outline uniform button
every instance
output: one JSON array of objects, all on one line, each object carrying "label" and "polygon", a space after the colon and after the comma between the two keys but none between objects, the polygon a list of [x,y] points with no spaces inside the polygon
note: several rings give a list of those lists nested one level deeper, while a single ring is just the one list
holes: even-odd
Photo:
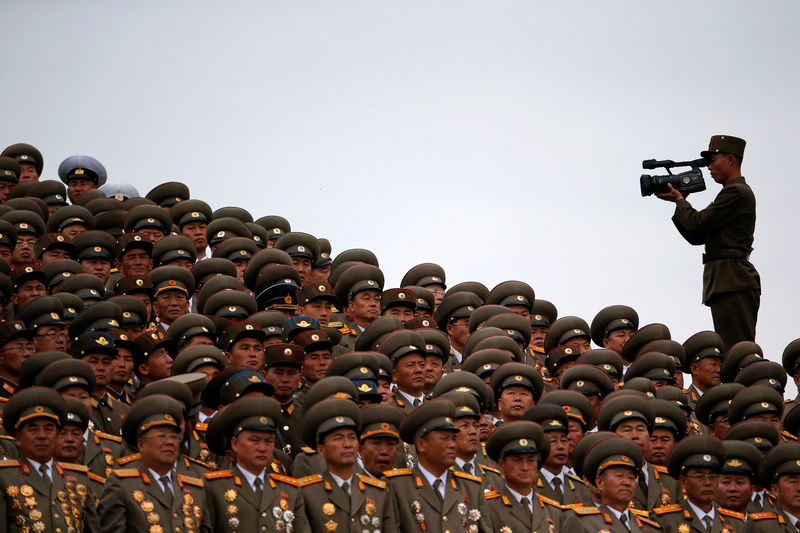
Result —
[{"label": "uniform button", "polygon": [[447,516],[444,516],[443,515],[442,520],[446,522],[448,520]]},{"label": "uniform button", "polygon": [[174,518],[178,518],[178,514],[176,513],[172,516],[174,516]]},{"label": "uniform button", "polygon": [[59,515],[58,514],[54,514],[53,517],[54,519],[58,519],[59,517]]},{"label": "uniform button", "polygon": [[262,512],[261,515],[263,517],[267,517],[267,513],[266,512]]},{"label": "uniform button", "polygon": [[289,426],[283,426],[283,430],[286,431],[290,430],[289,429]]}]

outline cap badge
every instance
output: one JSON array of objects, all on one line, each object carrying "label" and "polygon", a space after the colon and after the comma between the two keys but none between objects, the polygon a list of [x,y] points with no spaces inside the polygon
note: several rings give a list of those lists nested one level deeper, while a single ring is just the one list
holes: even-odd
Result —
[{"label": "cap badge", "polygon": [[28,229],[29,227],[30,226],[26,223],[20,223],[19,227],[22,229]]},{"label": "cap badge", "polygon": [[564,353],[567,354],[572,354],[573,352],[573,350],[571,348],[567,347],[564,349]]},{"label": "cap badge", "polygon": [[405,299],[406,297],[405,293],[401,293],[403,292],[399,293],[398,294],[398,298],[401,299]]},{"label": "cap badge", "polygon": [[610,370],[611,370],[611,365],[607,364],[604,364],[602,368],[607,371]]},{"label": "cap badge", "polygon": [[548,424],[551,426],[557,426],[561,425],[559,421],[557,420],[550,420],[552,421]]},{"label": "cap badge", "polygon": [[576,384],[579,388],[580,387],[584,386],[585,382],[582,380],[580,380],[576,382]]},{"label": "cap badge", "polygon": [[53,312],[50,313],[51,318],[56,319],[60,318],[59,317],[59,315],[57,313]]},{"label": "cap badge", "polygon": [[367,283],[368,285],[372,286],[376,285],[376,282],[373,280],[368,280]]},{"label": "cap badge", "polygon": [[147,217],[146,222],[150,223],[154,223],[155,221],[155,219],[153,218],[148,218]]},{"label": "cap badge", "polygon": [[92,249],[96,252],[101,252],[102,250],[102,248],[98,246],[96,246]]},{"label": "cap badge", "polygon": [[311,324],[307,321],[303,320],[297,323],[301,327],[309,327],[310,325]]},{"label": "cap badge", "polygon": [[445,419],[444,419],[446,423],[452,423],[452,421],[453,421],[451,417],[445,417]]},{"label": "cap badge", "polygon": [[320,337],[316,334],[312,334],[311,336],[311,340],[314,341],[318,341]]},{"label": "cap badge", "polygon": [[421,321],[421,324],[426,327],[430,325],[430,322],[426,319],[425,319]]},{"label": "cap badge", "polygon": [[140,287],[143,286],[144,283],[142,279],[137,279],[135,282],[136,285]]},{"label": "cap badge", "polygon": [[736,459],[730,459],[727,463],[728,466],[737,467],[741,466],[742,464],[742,462],[740,460]]},{"label": "cap badge", "polygon": [[517,376],[514,376],[514,380],[517,381],[522,381],[523,379],[523,377],[519,375],[515,375]]},{"label": "cap badge", "polygon": [[338,416],[335,418],[335,422],[338,423],[343,423],[344,421],[344,417],[340,416]]},{"label": "cap badge", "polygon": [[474,310],[474,307],[472,306],[467,306],[467,310],[472,311]]},{"label": "cap badge", "polygon": [[105,346],[109,344],[109,342],[106,338],[101,336],[96,339],[95,342],[100,345]]},{"label": "cap badge", "polygon": [[72,376],[68,378],[68,380],[69,382],[74,383],[78,381],[78,378],[73,376]]},{"label": "cap badge", "polygon": [[44,408],[41,406],[37,406],[34,408],[34,412],[39,413],[40,413],[44,412]]},{"label": "cap badge", "polygon": [[215,237],[220,238],[225,236],[225,231],[219,231],[215,236]]},{"label": "cap badge", "polygon": [[492,367],[492,365],[487,363],[488,364],[484,364],[482,368],[486,370],[491,369]]},{"label": "cap badge", "polygon": [[718,348],[714,348],[714,350],[716,353],[720,353],[720,349]]},{"label": "cap badge", "polygon": [[535,315],[534,316],[533,318],[538,321],[542,320],[542,315],[537,315],[539,314]]},{"label": "cap badge", "polygon": [[528,444],[528,440],[523,438],[524,439],[519,439],[518,443],[519,443],[520,446],[527,446]]},{"label": "cap badge", "polygon": [[667,422],[665,418],[661,417],[656,417],[655,419],[655,423],[659,424],[663,424]]},{"label": "cap badge", "polygon": [[62,242],[64,241],[64,237],[62,235],[58,235],[57,237],[56,235],[56,240],[60,242]]},{"label": "cap badge", "polygon": [[164,415],[164,419],[171,422],[175,420],[174,419],[169,413],[165,413]]},{"label": "cap badge", "polygon": [[767,402],[763,402],[760,404],[762,408],[769,408],[770,406]]},{"label": "cap badge", "polygon": [[434,349],[433,345],[429,344],[426,345],[426,350],[428,350],[429,351]]},{"label": "cap badge", "polygon": [[127,334],[123,333],[120,333],[119,336],[120,340],[127,341],[128,339],[128,338]]},{"label": "cap badge", "polygon": [[78,168],[74,170],[73,174],[76,175],[82,175],[85,173],[84,169],[80,168]]},{"label": "cap badge", "polygon": [[72,274],[69,272],[65,272],[61,274],[64,278],[67,278],[71,276]]},{"label": "cap badge", "polygon": [[250,324],[246,324],[244,329],[247,330],[252,330],[255,328]]},{"label": "cap badge", "polygon": [[370,385],[366,383],[364,383],[358,387],[360,391],[365,392],[369,392],[371,389]]},{"label": "cap badge", "polygon": [[712,458],[710,457],[712,456],[705,454],[707,455],[703,455],[703,460],[707,462],[710,462]]},{"label": "cap badge", "polygon": [[318,285],[318,287],[317,287],[320,292],[325,292],[326,288],[325,289],[325,285]]},{"label": "cap badge", "polygon": [[763,439],[759,437],[756,437],[753,439],[755,443],[760,443],[764,440]]},{"label": "cap badge", "polygon": [[284,355],[290,356],[292,354],[292,350],[291,348],[287,348],[283,350]]},{"label": "cap badge", "polygon": [[141,241],[142,239],[143,238],[139,235],[134,235],[133,238],[134,241]]},{"label": "cap badge", "polygon": [[27,266],[26,268],[25,266],[24,272],[29,273],[33,272],[33,267],[29,266]]},{"label": "cap badge", "polygon": [[302,246],[298,246],[297,250],[300,252],[304,252],[306,251],[305,247],[301,245]]},{"label": "cap badge", "polygon": [[229,306],[228,309],[229,312],[235,312],[236,310],[236,306]]},{"label": "cap badge", "polygon": [[627,410],[623,412],[624,416],[630,416],[634,413],[630,410]]},{"label": "cap badge", "polygon": [[524,297],[520,295],[516,296],[516,298],[518,301],[524,301]]},{"label": "cap badge", "polygon": [[279,228],[274,228],[273,231],[274,233],[278,234],[282,233],[282,230]]}]

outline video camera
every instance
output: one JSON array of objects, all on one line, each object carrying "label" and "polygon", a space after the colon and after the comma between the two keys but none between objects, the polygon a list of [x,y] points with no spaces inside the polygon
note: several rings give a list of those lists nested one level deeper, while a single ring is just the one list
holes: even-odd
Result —
[{"label": "video camera", "polygon": [[[708,166],[708,160],[701,158],[697,160],[676,162],[669,160],[643,160],[642,165],[643,169],[649,169],[664,168],[669,174],[659,176],[641,175],[640,180],[641,193],[642,197],[654,194],[669,192],[668,184],[670,184],[684,196],[694,192],[704,191],[706,187],[700,166]],[[692,169],[673,175],[670,168],[690,166]]]}]

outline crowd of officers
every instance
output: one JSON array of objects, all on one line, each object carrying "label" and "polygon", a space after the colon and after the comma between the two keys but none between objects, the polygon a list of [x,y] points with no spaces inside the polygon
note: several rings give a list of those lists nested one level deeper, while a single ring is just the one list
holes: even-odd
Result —
[{"label": "crowd of officers", "polygon": [[0,530],[12,532],[413,532],[640,532],[800,531],[800,401],[783,399],[787,378],[800,378],[800,338],[787,346],[780,364],[769,360],[753,341],[725,345],[717,332],[701,331],[680,344],[663,324],[640,325],[636,310],[620,304],[602,308],[592,320],[563,316],[523,281],[506,281],[491,289],[474,280],[447,287],[444,268],[429,262],[412,267],[396,288],[387,288],[376,257],[366,249],[350,249],[331,257],[330,242],[293,230],[281,216],[254,217],[241,207],[211,208],[179,182],[164,183],[142,196],[129,184],[108,184],[104,167],[92,156],[70,156],[59,165],[59,180],[41,180],[43,155],[32,145],[15,144],[0,156],[0,283],[0,391],[2,411],[0,478]]}]

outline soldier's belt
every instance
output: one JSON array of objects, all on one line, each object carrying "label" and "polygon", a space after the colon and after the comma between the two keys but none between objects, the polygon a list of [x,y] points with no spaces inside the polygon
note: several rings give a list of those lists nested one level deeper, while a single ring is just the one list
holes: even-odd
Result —
[{"label": "soldier's belt", "polygon": [[741,259],[748,260],[751,253],[738,249],[722,249],[719,253],[715,254],[704,253],[702,256],[702,262],[703,264],[724,259]]}]

